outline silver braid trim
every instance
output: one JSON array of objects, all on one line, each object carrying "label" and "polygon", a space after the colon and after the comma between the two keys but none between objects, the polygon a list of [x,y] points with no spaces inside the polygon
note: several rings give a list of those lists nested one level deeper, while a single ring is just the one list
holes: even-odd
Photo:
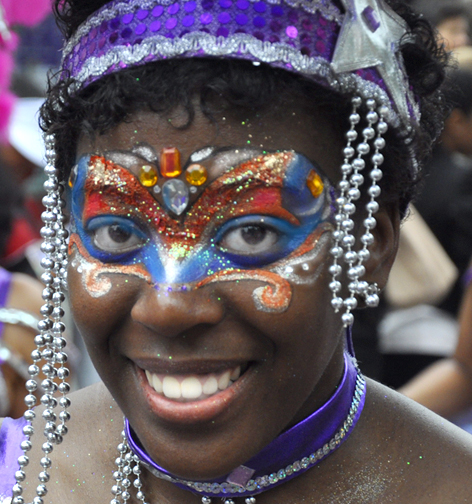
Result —
[{"label": "silver braid trim", "polygon": [[[361,121],[358,111],[362,104],[361,97],[353,97],[352,102],[353,108],[350,117],[350,128],[346,135],[347,144],[344,150],[344,162],[342,166],[342,180],[338,183],[339,195],[336,201],[337,213],[335,217],[336,229],[333,234],[334,243],[331,252],[333,263],[330,269],[332,280],[329,286],[333,295],[331,303],[336,313],[343,309],[342,322],[345,327],[352,325],[354,318],[352,311],[358,306],[358,297],[363,297],[367,306],[373,307],[379,304],[378,285],[361,280],[365,273],[364,263],[370,258],[369,248],[373,243],[374,237],[371,231],[376,225],[374,214],[378,211],[379,205],[376,200],[382,192],[378,183],[383,175],[380,167],[384,160],[380,151],[385,147],[384,135],[389,127],[385,121],[388,114],[387,107],[379,106],[373,98],[367,99],[366,103],[368,111],[366,115],[367,126],[361,131],[362,139],[354,146],[359,137],[358,126]],[[360,247],[356,248],[356,239],[353,233],[354,225],[353,217],[357,210],[356,202],[361,196],[361,187],[366,179],[362,173],[366,166],[365,157],[373,151],[371,159],[372,169],[369,174],[371,181],[368,193],[370,200],[366,206],[367,215],[363,222],[364,231],[360,239]],[[344,270],[347,277],[349,295],[345,298],[341,298],[342,284],[340,278]]]},{"label": "silver braid trim", "polygon": [[[29,463],[28,453],[32,447],[31,439],[37,426],[32,426],[36,415],[33,409],[37,401],[34,392],[39,389],[44,391],[39,400],[45,408],[42,415],[45,423],[43,433],[46,439],[42,446],[43,456],[40,461],[41,469],[38,476],[39,482],[32,504],[43,504],[48,490],[46,485],[50,478],[49,469],[52,464],[50,455],[56,445],[62,443],[63,437],[67,432],[66,422],[71,418],[67,410],[70,405],[70,401],[67,395],[70,390],[67,380],[70,370],[66,367],[67,357],[65,351],[66,341],[63,335],[65,327],[61,320],[64,314],[62,304],[65,299],[64,291],[66,283],[67,255],[67,232],[64,228],[64,217],[63,210],[65,203],[61,196],[63,191],[55,165],[54,136],[45,136],[47,164],[44,170],[49,179],[43,184],[47,193],[43,200],[45,210],[42,215],[44,225],[41,231],[43,242],[40,249],[44,254],[41,264],[44,269],[41,279],[45,286],[42,296],[45,303],[40,309],[43,319],[38,322],[39,333],[35,338],[37,349],[31,353],[33,363],[28,370],[31,378],[26,382],[27,395],[24,402],[28,408],[23,417],[29,422],[23,429],[25,440],[20,444],[24,454],[18,458],[19,469],[15,475],[16,483],[13,487],[13,495],[12,504],[24,504],[22,483],[25,479],[24,467]],[[38,387],[37,377],[42,370],[46,377]],[[62,394],[58,399],[53,395],[58,391]],[[44,365],[40,369],[39,364],[44,360]]]}]

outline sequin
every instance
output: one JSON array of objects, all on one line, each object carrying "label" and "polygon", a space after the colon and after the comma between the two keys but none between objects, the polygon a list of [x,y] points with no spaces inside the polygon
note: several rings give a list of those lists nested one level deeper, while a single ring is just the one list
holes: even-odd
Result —
[{"label": "sequin", "polygon": [[164,11],[164,10],[163,6],[159,5],[158,5],[153,8],[152,13],[153,17],[160,17]]},{"label": "sequin", "polygon": [[260,16],[255,16],[253,20],[253,23],[255,27],[259,28],[263,28],[266,24],[266,22],[264,18]]},{"label": "sequin", "polygon": [[179,176],[182,172],[180,161],[180,153],[177,148],[163,148],[160,154],[160,169],[162,176],[171,178]]},{"label": "sequin", "polygon": [[186,15],[182,20],[182,25],[186,27],[189,27],[193,25],[195,21],[195,19],[193,15]]},{"label": "sequin", "polygon": [[284,12],[284,10],[282,6],[280,5],[273,5],[271,9],[271,12],[272,16],[278,17],[283,16]]},{"label": "sequin", "polygon": [[319,175],[315,170],[311,170],[308,175],[307,180],[307,186],[314,197],[317,198],[322,194],[324,187],[323,181]]},{"label": "sequin", "polygon": [[291,25],[286,28],[286,33],[289,38],[297,38],[298,34],[298,31],[296,27]]},{"label": "sequin", "polygon": [[216,34],[219,38],[220,36],[224,37],[228,37],[229,34],[229,30],[227,28],[223,27],[219,27],[216,33]]},{"label": "sequin", "polygon": [[140,23],[142,24],[137,25],[135,29],[135,32],[137,35],[141,35],[146,31],[147,27],[144,23]]},{"label": "sequin", "polygon": [[243,26],[247,24],[248,20],[248,17],[244,14],[238,14],[236,17],[236,21],[239,25]]},{"label": "sequin", "polygon": [[195,11],[196,7],[196,2],[192,0],[186,3],[185,2],[184,8],[185,12],[190,13]]},{"label": "sequin", "polygon": [[263,13],[266,11],[267,7],[265,3],[261,1],[260,2],[256,2],[253,7],[254,7],[254,10],[259,13]]},{"label": "sequin", "polygon": [[210,24],[212,22],[213,18],[213,16],[212,15],[208,13],[205,13],[200,16],[200,22],[204,25]]},{"label": "sequin", "polygon": [[219,3],[221,7],[222,8],[226,9],[231,7],[232,5],[232,0],[220,0]]},{"label": "sequin", "polygon": [[152,32],[156,32],[160,30],[161,26],[161,22],[157,20],[154,20],[149,26],[150,31]]},{"label": "sequin", "polygon": [[122,18],[123,25],[124,24],[130,24],[134,18],[134,14],[132,13],[126,13]]},{"label": "sequin", "polygon": [[191,164],[187,169],[185,173],[186,179],[190,184],[196,186],[200,186],[205,183],[208,177],[206,168],[204,166],[197,164]]},{"label": "sequin", "polygon": [[145,165],[141,167],[138,177],[142,185],[146,187],[151,187],[155,186],[158,180],[158,175],[157,171],[153,166],[149,165]]},{"label": "sequin", "polygon": [[229,13],[225,12],[218,14],[218,19],[219,23],[224,24],[226,24],[230,22],[231,21],[231,17]]},{"label": "sequin", "polygon": [[177,19],[175,18],[170,18],[166,21],[165,25],[167,29],[171,30],[175,28],[177,24]]},{"label": "sequin", "polygon": [[139,20],[143,21],[144,20],[148,17],[149,13],[149,11],[145,9],[140,9],[136,14],[136,16]]}]

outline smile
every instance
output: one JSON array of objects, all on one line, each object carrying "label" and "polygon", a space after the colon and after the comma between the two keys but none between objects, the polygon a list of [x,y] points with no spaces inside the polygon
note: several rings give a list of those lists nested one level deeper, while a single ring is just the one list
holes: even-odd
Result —
[{"label": "smile", "polygon": [[241,375],[241,365],[215,373],[199,374],[158,374],[145,370],[145,375],[150,386],[159,394],[169,399],[180,402],[200,401],[209,398],[230,387]]}]

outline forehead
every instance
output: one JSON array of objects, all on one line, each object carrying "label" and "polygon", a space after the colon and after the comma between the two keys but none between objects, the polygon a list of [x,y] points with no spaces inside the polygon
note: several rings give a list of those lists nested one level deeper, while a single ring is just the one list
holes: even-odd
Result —
[{"label": "forehead", "polygon": [[187,112],[181,109],[175,110],[169,114],[163,115],[148,111],[140,111],[106,133],[92,138],[84,136],[79,140],[77,158],[87,153],[105,154],[111,151],[130,151],[137,145],[144,143],[152,147],[157,154],[165,147],[175,147],[179,149],[182,160],[186,160],[195,152],[205,147],[241,147],[267,151],[284,150],[293,150],[302,154],[319,165],[332,180],[338,179],[338,167],[342,159],[342,140],[338,126],[327,112],[320,108],[313,107],[313,111],[307,112],[306,106],[301,103],[276,104],[269,111],[257,112],[233,109],[215,113],[210,118],[203,114],[199,106],[195,106],[195,117],[189,122]]}]

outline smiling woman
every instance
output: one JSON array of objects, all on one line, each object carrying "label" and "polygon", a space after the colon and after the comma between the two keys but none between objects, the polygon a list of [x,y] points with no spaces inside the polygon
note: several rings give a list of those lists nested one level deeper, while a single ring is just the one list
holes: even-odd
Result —
[{"label": "smiling woman", "polygon": [[[400,221],[420,177],[422,160],[442,124],[442,56],[427,25],[398,1],[188,0],[58,1],[55,9],[67,37],[62,71],[42,112],[49,158],[43,251],[47,254],[45,304],[28,390],[34,391],[41,358],[45,359],[42,404],[34,410],[35,398],[30,392],[24,421],[4,420],[1,433],[3,461],[0,496],[14,504],[74,502],[210,503],[218,498],[227,503],[339,503],[420,502],[427,494],[427,503],[466,502],[470,495],[471,438],[418,406],[362,376],[355,360],[349,334],[356,306],[375,306],[395,256]],[[69,396],[61,317],[66,270],[71,309],[103,383]],[[70,240],[66,245],[61,194],[65,185],[71,200]],[[39,484],[35,483],[34,468],[39,468]],[[43,430],[46,442],[35,441]]]}]

